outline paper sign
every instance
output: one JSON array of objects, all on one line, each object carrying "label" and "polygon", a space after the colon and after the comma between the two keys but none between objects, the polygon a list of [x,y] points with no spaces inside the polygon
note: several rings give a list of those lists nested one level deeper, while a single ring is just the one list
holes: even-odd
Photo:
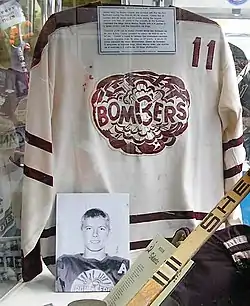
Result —
[{"label": "paper sign", "polygon": [[175,8],[151,7],[115,7],[104,7],[98,7],[98,39],[99,53],[102,54],[161,54],[176,53],[176,13]]},{"label": "paper sign", "polygon": [[4,30],[17,24],[21,23],[25,21],[25,17],[22,10],[21,6],[17,1],[13,0],[9,1],[0,5],[0,27],[3,31]]},{"label": "paper sign", "polygon": [[169,242],[166,239],[159,235],[157,235],[152,241],[144,252],[140,254],[127,273],[107,296],[104,300],[110,306],[125,306],[135,295],[152,276],[161,265],[173,252],[176,248]]}]

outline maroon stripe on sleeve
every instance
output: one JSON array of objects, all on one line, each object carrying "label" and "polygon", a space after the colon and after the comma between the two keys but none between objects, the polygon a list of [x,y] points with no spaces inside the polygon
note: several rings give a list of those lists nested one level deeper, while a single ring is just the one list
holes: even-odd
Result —
[{"label": "maroon stripe on sleeve", "polygon": [[52,187],[53,185],[53,177],[47,174],[37,170],[29,167],[26,165],[24,165],[24,175],[30,178],[35,180]]},{"label": "maroon stripe on sleeve", "polygon": [[243,136],[240,137],[236,139],[233,139],[225,143],[223,143],[223,150],[224,152],[230,149],[231,148],[236,147],[242,145],[244,141]]},{"label": "maroon stripe on sleeve", "polygon": [[25,131],[25,135],[26,141],[28,144],[36,147],[42,150],[46,151],[50,153],[52,153],[52,143],[45,140],[37,136],[32,134],[27,131]]},{"label": "maroon stripe on sleeve", "polygon": [[224,178],[227,179],[231,178],[238,174],[242,172],[243,164],[240,164],[226,170],[224,170]]},{"label": "maroon stripe on sleeve", "polygon": [[202,23],[211,24],[219,26],[216,22],[212,20],[202,16],[186,10],[180,8],[176,8],[177,18],[177,20],[186,21],[197,22]]}]

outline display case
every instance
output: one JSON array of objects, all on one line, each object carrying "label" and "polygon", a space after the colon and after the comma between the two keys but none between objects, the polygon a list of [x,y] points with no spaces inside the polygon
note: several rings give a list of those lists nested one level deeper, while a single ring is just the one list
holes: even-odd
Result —
[{"label": "display case", "polygon": [[[90,50],[95,38],[91,27],[77,37],[77,28],[85,17],[88,23],[97,22],[93,4],[86,0],[0,0],[0,302],[5,306],[30,304],[40,306],[48,305],[61,306],[79,298],[93,298],[104,299],[108,292],[55,293],[55,277],[60,282],[56,268],[56,258],[54,252],[56,236],[56,212],[54,208],[45,212],[39,206],[40,212],[32,212],[31,202],[50,201],[54,194],[44,192],[45,196],[40,193],[46,188],[33,184],[34,180],[51,187],[63,185],[60,192],[112,192],[116,189],[123,190],[124,184],[134,190],[132,201],[141,197],[145,203],[154,203],[155,198],[151,195],[145,198],[150,187],[162,200],[159,211],[148,204],[134,210],[127,218],[135,238],[128,245],[134,252],[132,256],[134,260],[159,231],[169,240],[175,235],[175,230],[199,224],[210,210],[202,208],[202,204],[213,198],[219,199],[226,185],[223,169],[213,171],[205,165],[207,160],[211,160],[209,153],[210,139],[203,139],[204,155],[199,152],[194,156],[191,147],[187,149],[179,139],[189,126],[189,120],[193,120],[192,99],[205,101],[210,93],[200,90],[189,92],[188,86],[197,88],[219,62],[214,59],[218,45],[210,32],[201,31],[206,37],[205,43],[199,35],[186,46],[185,42],[189,37],[182,37],[183,52],[180,60],[190,60],[190,70],[205,68],[198,78],[196,74],[191,82],[194,72],[181,71],[182,77],[173,76],[175,68],[159,63],[157,59],[144,61],[145,71],[139,71],[143,53],[133,57],[129,53],[118,51],[111,61],[106,47],[97,54],[103,54],[103,68],[98,70],[102,65],[101,60],[91,60],[96,51]],[[243,137],[246,154],[243,167],[243,174],[249,169],[250,155],[250,0],[146,0],[105,0],[100,2],[100,6],[114,6],[118,5],[167,8],[174,7],[189,11],[181,14],[179,20],[210,24],[216,22],[224,32],[233,56],[242,108],[244,133]],[[31,91],[31,69],[39,65],[50,36],[59,31],[62,27],[65,31],[61,35],[66,37],[55,52],[53,66],[47,57],[42,72],[54,74],[50,70],[57,69],[58,80],[54,82],[40,76],[41,82],[33,82]],[[78,112],[67,105],[67,112],[58,109],[64,100],[75,102],[80,94],[85,97],[86,91],[92,99],[88,110],[92,117],[91,124],[95,125],[96,131],[91,130],[89,121],[85,130],[80,121],[77,125],[71,117]],[[40,218],[47,218],[36,244],[32,248],[25,242],[29,251],[21,252],[21,224],[30,222],[21,220],[23,205],[24,216],[28,215],[39,224]],[[184,154],[190,163],[169,163],[167,158],[163,161],[164,166],[168,165],[172,170],[164,174],[159,164],[147,163],[149,156],[155,156],[171,147],[177,142],[180,147],[172,157]],[[213,156],[219,157],[215,164],[225,166],[225,155],[233,148],[240,145],[240,137],[236,140],[230,136],[221,151],[216,148]],[[86,73],[78,72],[71,75],[76,85],[81,78],[81,88],[64,94],[64,90],[68,85],[63,76],[67,77],[72,65],[64,64],[67,60]],[[56,148],[62,137],[73,141],[80,135],[88,137],[72,153],[65,144]],[[203,175],[213,184],[213,177],[220,176],[218,186],[214,186],[207,195],[197,193],[193,186],[197,183],[202,191],[206,184]],[[250,195],[242,201],[240,208],[245,226],[250,224]],[[172,197],[177,203],[178,209],[170,203],[171,210],[165,207],[166,188],[171,192],[180,184],[183,188]],[[110,178],[110,167],[127,174],[128,180],[122,184],[120,178],[115,181]],[[29,115],[30,128],[33,124],[36,135],[26,130],[27,108],[28,97],[33,102],[28,111],[35,113],[33,121]],[[76,59],[79,55],[69,42],[72,38],[71,33],[78,39],[75,47],[85,51],[81,64]],[[33,180],[25,185],[27,195],[34,192],[32,201],[23,204],[24,175]],[[166,97],[170,88],[176,95],[165,108],[158,101]],[[52,168],[66,153],[70,153],[55,177]],[[164,179],[171,177],[174,183],[162,190],[157,184]],[[92,177],[87,178],[78,161],[85,160],[84,169],[88,172],[91,166],[95,172]],[[236,164],[237,157],[230,157],[229,162],[236,175],[241,172]],[[219,88],[224,81],[219,79],[220,70],[214,78],[215,88],[220,96]],[[89,4],[87,8],[71,15],[67,15],[70,9]],[[44,111],[43,105],[51,94],[53,107]],[[141,189],[141,196],[136,195],[135,186],[145,179],[145,183]],[[129,163],[124,162],[128,156],[133,158],[133,171],[129,173]],[[184,207],[190,199],[198,203],[194,209]],[[57,56],[63,50],[71,50],[70,58]],[[164,69],[169,72],[157,74],[151,71],[154,61],[158,71]],[[41,119],[52,125],[43,134]],[[162,131],[158,126],[164,111],[166,121]],[[198,136],[189,135],[189,140],[196,148]],[[192,172],[198,158],[203,167],[196,172]],[[77,105],[79,114],[87,121],[86,112]],[[27,143],[31,148],[25,164],[24,156]],[[52,16],[61,11],[66,12],[62,20]],[[89,158],[90,150],[99,162],[93,166],[93,160]],[[154,93],[155,88],[164,84],[168,88]],[[119,70],[119,65],[131,69],[123,74]],[[147,103],[152,100],[158,105],[152,110]],[[208,117],[218,111],[208,106]],[[59,123],[56,128],[51,124],[53,115]],[[111,162],[106,159],[107,150],[112,151]],[[202,127],[196,134],[206,133],[209,128]],[[117,58],[123,53],[127,56],[123,63]],[[72,223],[65,232],[72,227],[76,231],[81,227]],[[100,79],[96,85],[91,87],[95,75]],[[121,108],[113,102],[116,92]],[[202,121],[199,117],[193,125],[199,127]],[[176,50],[166,52],[168,57],[175,55]],[[136,123],[141,129],[138,138],[136,133]],[[72,242],[81,232],[61,238],[73,236]],[[41,164],[32,157],[36,155],[42,160]],[[116,159],[116,152],[123,154],[121,159]],[[56,82],[64,84],[59,90],[56,86]],[[115,71],[106,76],[105,69]],[[177,42],[183,33],[177,31]],[[144,174],[137,177],[135,169]],[[22,269],[31,273],[22,275]],[[180,167],[187,171],[180,174]],[[65,215],[60,222],[67,222]],[[129,106],[129,98],[135,105]],[[150,55],[161,52],[153,50]],[[131,90],[134,85],[139,92]],[[227,153],[222,152],[228,144]],[[139,99],[144,99],[139,108]],[[142,210],[148,205],[147,213]],[[217,118],[214,124],[220,126]],[[193,306],[187,303],[179,306]],[[193,174],[187,179],[190,170]],[[229,100],[231,95],[224,94]],[[60,64],[62,73],[58,73]],[[155,176],[158,183],[152,181]],[[97,187],[91,190],[95,182]],[[99,21],[98,30],[102,29]],[[155,168],[159,173],[156,178]],[[205,110],[203,117],[207,120]],[[36,88],[37,102],[34,92]],[[153,176],[148,174],[149,168]],[[120,131],[125,126],[125,132]],[[37,78],[35,71],[33,78]],[[62,125],[61,118],[65,119]]]}]

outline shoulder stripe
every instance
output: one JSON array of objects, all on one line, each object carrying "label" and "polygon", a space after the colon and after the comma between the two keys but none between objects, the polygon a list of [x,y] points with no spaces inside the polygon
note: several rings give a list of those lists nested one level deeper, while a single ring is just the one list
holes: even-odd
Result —
[{"label": "shoulder stripe", "polygon": [[35,135],[30,133],[26,130],[25,133],[25,137],[26,141],[28,144],[50,153],[52,153],[52,143],[41,138]]},{"label": "shoulder stripe", "polygon": [[50,16],[44,25],[37,40],[35,48],[32,62],[31,67],[33,67],[39,64],[43,50],[48,42],[49,36],[59,28],[67,27],[80,24],[97,21],[97,12],[96,5],[90,5],[76,7],[74,8],[59,12]]},{"label": "shoulder stripe", "polygon": [[217,25],[219,28],[219,24],[214,21],[210,19],[194,13],[187,10],[182,9],[180,8],[176,8],[177,20],[184,21],[190,21],[203,23]]},{"label": "shoulder stripe", "polygon": [[35,169],[31,168],[26,165],[24,165],[24,175],[28,177],[29,178],[33,179],[49,186],[53,187],[53,177],[45,173],[39,171]]},{"label": "shoulder stripe", "polygon": [[225,143],[223,143],[223,150],[226,151],[234,147],[236,147],[242,145],[244,142],[243,136],[240,137],[236,139],[233,139]]},{"label": "shoulder stripe", "polygon": [[227,179],[234,177],[236,175],[241,173],[243,168],[243,164],[240,164],[226,170],[224,170],[224,178]]}]

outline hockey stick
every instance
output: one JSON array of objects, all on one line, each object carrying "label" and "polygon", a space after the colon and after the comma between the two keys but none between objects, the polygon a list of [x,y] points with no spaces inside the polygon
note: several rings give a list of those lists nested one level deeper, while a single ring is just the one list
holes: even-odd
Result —
[{"label": "hockey stick", "polygon": [[[250,169],[223,198],[219,202],[215,207],[202,221],[195,229],[182,243],[176,250],[171,257],[167,259],[165,263],[161,265],[157,272],[155,272],[152,278],[147,281],[147,282],[130,301],[126,306],[149,306],[158,296],[179,273],[188,262],[198,251],[201,247],[212,235],[228,217],[233,211],[248,194],[250,191]],[[177,281],[175,285],[179,284]]]}]

